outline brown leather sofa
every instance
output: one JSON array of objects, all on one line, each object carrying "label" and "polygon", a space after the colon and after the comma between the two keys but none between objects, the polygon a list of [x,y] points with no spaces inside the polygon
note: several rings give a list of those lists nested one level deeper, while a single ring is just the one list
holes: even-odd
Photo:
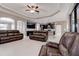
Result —
[{"label": "brown leather sofa", "polygon": [[72,32],[74,33],[70,32],[66,32],[61,38],[59,44],[53,42],[49,42],[45,45],[42,46],[40,51],[39,56],[79,56],[79,33],[76,33]]},{"label": "brown leather sofa", "polygon": [[23,38],[23,34],[21,33],[17,30],[0,30],[0,44],[9,42],[13,41],[20,40]]},{"label": "brown leather sofa", "polygon": [[33,31],[33,35],[29,35],[29,37],[30,39],[39,41],[46,42],[48,38],[48,32],[46,31]]}]

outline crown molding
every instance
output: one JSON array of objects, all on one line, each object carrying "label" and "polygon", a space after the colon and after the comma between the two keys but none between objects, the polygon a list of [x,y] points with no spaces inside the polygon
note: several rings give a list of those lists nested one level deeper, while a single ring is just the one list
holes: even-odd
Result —
[{"label": "crown molding", "polygon": [[3,10],[0,10],[0,11],[5,12],[7,13],[15,16],[18,17],[25,19],[30,19],[24,15],[21,14],[16,12],[16,11],[13,10],[1,4],[0,3],[0,8]]}]

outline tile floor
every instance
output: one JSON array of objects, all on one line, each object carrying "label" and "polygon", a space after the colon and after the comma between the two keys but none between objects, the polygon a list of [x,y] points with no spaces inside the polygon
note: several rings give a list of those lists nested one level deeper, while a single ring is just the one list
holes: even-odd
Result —
[{"label": "tile floor", "polygon": [[[36,40],[30,40],[29,37],[25,37],[24,39],[12,42],[3,44],[0,44],[0,56],[38,56],[40,50],[42,45],[46,44],[46,42],[34,41]],[[58,43],[59,41],[59,37],[58,39],[55,37],[51,35],[48,37],[48,41],[47,42],[49,41],[56,42]]]}]

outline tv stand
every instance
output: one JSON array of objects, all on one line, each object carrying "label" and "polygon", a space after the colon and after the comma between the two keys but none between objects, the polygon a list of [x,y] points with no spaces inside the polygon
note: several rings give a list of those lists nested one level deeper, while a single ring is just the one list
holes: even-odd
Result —
[{"label": "tv stand", "polygon": [[27,31],[27,36],[34,34],[33,33],[33,31]]},{"label": "tv stand", "polygon": [[26,32],[27,37],[28,36],[34,33],[32,32],[36,30],[37,29],[35,29],[27,29]]}]

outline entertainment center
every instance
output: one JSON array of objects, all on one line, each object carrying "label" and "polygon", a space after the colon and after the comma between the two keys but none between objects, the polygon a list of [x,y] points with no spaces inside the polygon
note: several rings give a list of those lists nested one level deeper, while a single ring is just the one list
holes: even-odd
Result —
[{"label": "entertainment center", "polygon": [[[35,23],[35,22],[30,22],[30,21],[27,21],[27,25],[26,26],[27,26],[27,31],[26,31],[26,34],[27,36],[32,35],[34,31],[41,31],[42,30],[42,31],[53,31],[55,35],[55,26],[54,27],[55,23],[39,24],[39,25],[37,25],[38,23]],[[38,27],[40,27],[39,29]],[[37,28],[38,28],[38,29]],[[54,30],[54,31],[53,30]]]}]

